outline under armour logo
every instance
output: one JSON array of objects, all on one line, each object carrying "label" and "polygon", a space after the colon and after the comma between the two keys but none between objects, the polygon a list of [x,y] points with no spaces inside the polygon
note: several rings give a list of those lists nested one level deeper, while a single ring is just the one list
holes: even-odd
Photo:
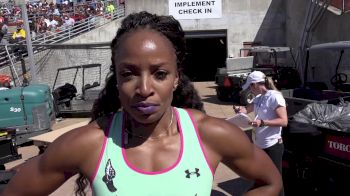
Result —
[{"label": "under armour logo", "polygon": [[190,172],[189,170],[185,170],[186,176],[186,178],[190,178],[192,174],[193,175],[196,175],[198,178],[200,175],[198,167],[197,169],[196,167],[194,172]]}]

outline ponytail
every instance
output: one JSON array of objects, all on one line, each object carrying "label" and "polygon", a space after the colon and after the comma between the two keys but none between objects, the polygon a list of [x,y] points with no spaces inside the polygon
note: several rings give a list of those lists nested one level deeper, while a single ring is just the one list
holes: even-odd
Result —
[{"label": "ponytail", "polygon": [[273,77],[265,77],[265,83],[264,83],[267,89],[270,90],[277,90],[278,91],[277,87],[276,87],[272,78]]}]

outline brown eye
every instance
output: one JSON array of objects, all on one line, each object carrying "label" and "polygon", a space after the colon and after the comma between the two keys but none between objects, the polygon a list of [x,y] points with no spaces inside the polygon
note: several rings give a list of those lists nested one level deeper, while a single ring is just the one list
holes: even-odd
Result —
[{"label": "brown eye", "polygon": [[155,78],[158,80],[163,80],[167,77],[168,73],[169,72],[163,71],[157,71],[155,74]]},{"label": "brown eye", "polygon": [[125,72],[121,72],[120,75],[124,78],[129,78],[133,76],[133,73],[130,71],[123,71]]}]

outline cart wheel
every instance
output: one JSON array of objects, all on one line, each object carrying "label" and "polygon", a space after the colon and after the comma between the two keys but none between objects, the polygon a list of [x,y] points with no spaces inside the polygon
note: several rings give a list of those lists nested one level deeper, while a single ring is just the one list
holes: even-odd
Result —
[{"label": "cart wheel", "polygon": [[336,86],[343,84],[347,82],[347,75],[343,73],[338,73],[332,77],[331,79],[331,83],[334,87],[338,87]]},{"label": "cart wheel", "polygon": [[220,88],[217,88],[216,91],[218,100],[223,101],[227,101],[228,99],[228,97],[227,92],[226,94],[224,90],[220,90]]},{"label": "cart wheel", "polygon": [[242,105],[246,105],[252,103],[253,100],[255,96],[253,94],[249,89],[245,89],[247,90],[242,90],[240,93],[240,104]]}]

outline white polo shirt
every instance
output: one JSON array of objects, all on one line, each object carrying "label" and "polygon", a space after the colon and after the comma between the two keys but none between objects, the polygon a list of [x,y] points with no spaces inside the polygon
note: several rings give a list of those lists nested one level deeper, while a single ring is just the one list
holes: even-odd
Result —
[{"label": "white polo shirt", "polygon": [[[257,119],[268,120],[278,118],[275,110],[278,106],[286,107],[286,103],[281,93],[275,90],[269,90],[263,95],[258,96],[253,100],[254,106],[254,111],[257,116]],[[257,127],[256,130],[255,140],[254,142],[259,148],[264,149],[272,146],[277,143],[281,137],[282,126],[265,126],[263,127]]]}]

